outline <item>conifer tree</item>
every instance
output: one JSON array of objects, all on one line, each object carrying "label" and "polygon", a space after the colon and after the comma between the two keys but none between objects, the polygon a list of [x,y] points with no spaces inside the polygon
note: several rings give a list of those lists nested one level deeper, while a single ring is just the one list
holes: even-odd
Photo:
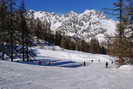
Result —
[{"label": "conifer tree", "polygon": [[114,14],[117,18],[119,21],[119,23],[117,25],[117,30],[116,28],[117,33],[115,37],[111,37],[113,38],[113,42],[111,43],[113,43],[111,48],[110,48],[113,55],[119,57],[118,63],[119,62],[121,64],[122,64],[126,61],[128,60],[126,59],[127,57],[130,58],[130,54],[131,50],[130,49],[128,49],[132,47],[129,45],[131,42],[130,38],[129,40],[127,36],[130,34],[128,32],[129,28],[128,30],[129,22],[129,17],[127,13],[128,13],[128,9],[126,5],[127,4],[127,0],[118,0],[118,1],[114,3],[115,8],[113,10]]},{"label": "conifer tree", "polygon": [[15,28],[14,23],[14,19],[15,5],[15,0],[11,0],[7,2],[9,2],[9,17],[8,15],[9,23],[9,27],[10,41],[10,56],[12,62],[14,58],[13,54],[14,56],[14,36],[15,30],[14,26]]},{"label": "conifer tree", "polygon": [[6,0],[1,0],[0,3],[0,52],[2,53],[2,57],[1,57],[3,61],[4,59],[5,49],[6,51],[5,46],[6,41],[8,38],[8,37],[7,34],[8,36],[7,32],[8,34],[7,29],[7,23],[6,25],[7,21],[8,20],[6,20],[8,15],[7,8],[7,4]]},{"label": "conifer tree", "polygon": [[90,52],[93,53],[100,53],[100,47],[98,39],[94,38],[92,38],[90,42]]},{"label": "conifer tree", "polygon": [[23,60],[24,62],[26,57],[27,61],[29,61],[29,51],[28,46],[29,48],[30,33],[28,28],[26,19],[27,13],[25,8],[25,4],[24,0],[22,0],[20,10],[20,16],[21,20],[20,24],[21,32],[22,46],[22,50]]}]

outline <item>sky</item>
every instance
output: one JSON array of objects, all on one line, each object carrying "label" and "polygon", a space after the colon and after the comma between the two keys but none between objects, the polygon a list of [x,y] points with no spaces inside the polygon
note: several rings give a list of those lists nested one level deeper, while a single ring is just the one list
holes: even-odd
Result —
[{"label": "sky", "polygon": [[112,3],[116,1],[117,0],[26,0],[26,5],[28,9],[38,10],[42,10],[50,12],[61,13],[66,13],[70,11],[74,11],[79,12],[79,13],[85,11],[83,10],[89,9],[102,10],[104,8],[110,8],[112,7]]}]

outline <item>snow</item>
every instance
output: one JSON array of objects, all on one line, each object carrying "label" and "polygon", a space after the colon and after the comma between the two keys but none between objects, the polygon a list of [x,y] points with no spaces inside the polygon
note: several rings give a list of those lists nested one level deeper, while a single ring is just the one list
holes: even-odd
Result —
[{"label": "snow", "polygon": [[[75,61],[73,62],[77,63],[85,61],[88,62],[87,66],[82,66],[74,68],[71,68],[61,66],[55,66],[31,65],[22,63],[5,61],[0,61],[0,89],[132,89],[133,87],[132,83],[133,81],[133,70],[133,66],[129,65],[124,65],[119,68],[114,67],[116,66],[115,64],[111,64],[110,62],[115,60],[115,58],[107,55],[94,54],[77,51],[69,50],[64,49],[57,46],[46,46],[42,48],[38,47],[31,48],[36,51],[37,55],[37,57],[43,57],[44,59],[59,60],[57,63],[61,61],[66,62],[70,60]],[[105,68],[105,62],[108,60],[109,64],[109,68]],[[94,61],[93,63],[89,61],[89,60],[93,59]],[[64,66],[68,66],[69,65],[64,63]],[[72,64],[74,63],[69,63]]]},{"label": "snow", "polygon": [[0,61],[0,89],[132,89],[133,85],[131,84],[133,80],[132,81],[133,76],[133,72],[125,73],[121,71],[114,70],[110,68],[111,69],[106,69],[104,65],[105,64],[90,64],[90,65],[86,67],[72,68],[53,67],[48,67],[29,65],[25,64],[13,63],[4,61]]},{"label": "snow", "polygon": [[118,69],[122,70],[126,71],[125,70],[129,71],[133,70],[133,66],[131,65],[123,65]]},{"label": "snow", "polygon": [[97,62],[101,61],[99,62],[105,62],[107,61],[111,63],[113,61],[114,61],[115,58],[110,56],[105,55],[95,54],[88,53],[77,51],[68,50],[61,48],[58,46],[43,46],[45,47],[36,49],[38,54],[38,56],[42,57],[44,57],[42,56],[56,59],[65,60],[63,59],[68,60],[79,62],[85,62],[83,61],[90,62],[92,60],[97,63]]}]

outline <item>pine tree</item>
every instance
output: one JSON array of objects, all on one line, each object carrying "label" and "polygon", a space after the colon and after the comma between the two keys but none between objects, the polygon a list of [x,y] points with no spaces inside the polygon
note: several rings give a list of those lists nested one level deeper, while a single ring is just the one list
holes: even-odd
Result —
[{"label": "pine tree", "polygon": [[128,22],[129,25],[128,26],[130,30],[131,36],[129,38],[133,39],[133,1],[132,0],[128,0],[128,7],[127,5],[128,10],[127,8],[128,13],[128,17],[129,23]]},{"label": "pine tree", "polygon": [[129,49],[130,47],[129,52],[130,56],[129,54],[130,61],[133,65],[133,1],[131,0],[127,0],[128,6],[127,6],[128,20],[128,29],[130,29],[126,32],[128,32],[128,36],[130,33],[130,37],[129,35],[128,38],[129,41],[130,39],[129,44]]},{"label": "pine tree", "polygon": [[61,39],[62,37],[60,31],[56,31],[55,38],[55,45],[60,45],[61,43]]},{"label": "pine tree", "polygon": [[[119,58],[119,62],[120,60],[122,64],[124,61],[122,56],[122,54],[123,56],[122,51],[124,51],[122,48],[123,44],[122,44],[124,40],[123,37],[124,39],[124,33],[125,29],[124,18],[125,14],[124,7],[125,9],[124,4],[123,0],[118,0],[112,5],[116,6],[112,9],[107,9],[112,12],[110,13],[115,16],[117,19],[118,21],[119,19],[119,24],[118,22],[116,31],[117,33],[115,37],[110,37],[114,39],[115,38],[114,42],[117,40],[116,46],[117,45],[116,47],[114,44],[110,46],[112,46],[111,48],[109,47],[107,48],[111,50],[108,51],[112,53],[109,54],[114,54],[114,56],[118,56]],[[116,53],[113,53],[114,52]]]},{"label": "pine tree", "polygon": [[9,27],[10,41],[10,56],[12,62],[14,58],[13,54],[14,56],[14,34],[15,32],[14,19],[15,5],[15,0],[11,0],[7,2],[9,2],[9,17],[8,15],[9,23]]},{"label": "pine tree", "polygon": [[28,28],[26,19],[27,13],[25,8],[25,4],[24,0],[22,0],[21,6],[20,9],[20,16],[21,20],[20,24],[21,32],[22,46],[22,48],[23,60],[24,62],[26,57],[27,61],[29,61],[29,48],[28,50],[29,45],[29,41],[31,37],[30,38],[30,33]]},{"label": "pine tree", "polygon": [[94,38],[92,38],[90,42],[90,52],[93,53],[100,53],[100,47],[98,39]]},{"label": "pine tree", "polygon": [[22,45],[22,49],[23,61],[25,61],[25,29],[26,23],[24,15],[25,11],[24,5],[24,1],[22,1],[22,4],[20,9],[20,13],[21,23],[20,22],[21,33]]},{"label": "pine tree", "polygon": [[7,32],[8,34],[7,29],[7,23],[6,25],[7,19],[6,21],[8,13],[7,10],[7,2],[5,0],[1,0],[0,3],[0,51],[2,54],[2,60],[4,60],[4,55],[6,48],[5,50],[5,46],[6,40],[8,39],[7,36],[8,38],[7,34],[8,36]]},{"label": "pine tree", "polygon": [[130,19],[128,15],[129,12],[128,11],[129,9],[127,5],[126,7],[127,3],[127,0],[118,0],[118,1],[114,3],[115,8],[113,10],[115,14],[114,14],[117,18],[119,21],[119,23],[117,25],[117,33],[115,37],[111,37],[113,38],[113,43],[111,48],[110,49],[111,54],[113,54],[115,56],[119,57],[118,63],[119,62],[121,64],[122,64],[126,61],[128,60],[126,59],[127,57],[130,58],[130,54],[131,50],[128,48],[131,48],[131,45],[128,44],[131,44],[131,40],[129,39],[128,38],[129,32],[128,34],[129,30],[128,32],[129,28],[128,30],[129,24],[129,19]]}]

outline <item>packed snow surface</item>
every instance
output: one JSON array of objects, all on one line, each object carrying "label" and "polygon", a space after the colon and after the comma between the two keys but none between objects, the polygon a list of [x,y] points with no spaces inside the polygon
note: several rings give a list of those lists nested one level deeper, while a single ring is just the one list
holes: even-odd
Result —
[{"label": "packed snow surface", "polygon": [[79,51],[68,50],[61,48],[58,46],[45,46],[42,48],[34,48],[32,49],[36,49],[37,55],[38,55],[36,59],[40,57],[40,58],[44,57],[48,57],[52,59],[52,58],[62,60],[66,59],[64,60],[69,60],[79,62],[85,62],[83,61],[88,62],[89,62],[93,60],[95,62],[106,62],[106,61],[110,62],[114,61],[115,58],[110,56],[105,55],[95,54],[87,53]]},{"label": "packed snow surface", "polygon": [[117,69],[110,69],[112,68],[106,69],[103,63],[97,64],[98,63],[90,64],[90,65],[86,67],[72,68],[54,67],[38,66],[23,64],[0,61],[0,88],[3,89],[132,89],[133,85],[131,84],[133,80],[133,72],[130,72],[126,70],[123,73],[123,70]]},{"label": "packed snow surface", "polygon": [[[0,61],[0,89],[132,89],[133,87],[132,81],[133,77],[133,67],[130,65],[126,65],[119,68],[114,67],[117,65],[109,63],[109,68],[105,68],[105,61],[111,62],[114,58],[105,55],[93,54],[86,53],[77,51],[67,50],[58,47],[54,47],[54,51],[51,47],[45,47],[43,48],[32,48],[36,50],[36,52],[39,59],[40,55],[42,57],[47,57],[52,59],[53,60],[72,60],[77,62],[81,62],[81,60],[86,60],[86,62],[90,63],[86,66],[78,67],[74,68],[70,68],[55,66],[56,67],[47,66],[31,65],[13,62],[4,61]],[[88,61],[90,58],[94,60],[93,64],[89,61]],[[96,62],[96,61],[100,59],[100,62]]]},{"label": "packed snow surface", "polygon": [[122,66],[118,69],[125,70],[132,71],[133,70],[133,66],[131,65],[124,65]]}]

